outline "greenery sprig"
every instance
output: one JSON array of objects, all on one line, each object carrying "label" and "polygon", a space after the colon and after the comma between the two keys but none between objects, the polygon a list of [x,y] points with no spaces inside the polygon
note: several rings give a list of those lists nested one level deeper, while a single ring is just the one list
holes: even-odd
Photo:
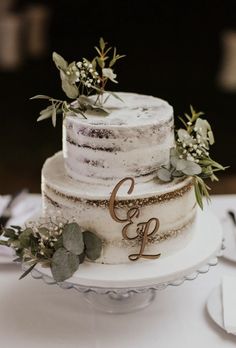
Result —
[{"label": "greenery sprig", "polygon": [[[63,115],[64,118],[68,113],[75,115],[80,115],[86,118],[85,112],[88,110],[100,113],[105,116],[109,114],[108,110],[103,106],[111,94],[116,98],[121,99],[114,92],[106,91],[107,96],[104,99],[105,88],[109,80],[114,83],[118,83],[116,79],[117,75],[113,72],[113,67],[117,61],[126,56],[117,54],[116,48],[108,47],[103,38],[100,38],[99,43],[99,47],[95,46],[95,48],[97,55],[91,60],[84,58],[77,62],[68,63],[62,56],[55,52],[53,52],[52,58],[60,74],[62,90],[71,101],[54,99],[54,98],[44,95],[36,95],[30,99],[47,99],[51,104],[41,111],[37,121],[40,121],[48,118],[52,118],[53,126],[56,126],[56,120],[58,115]],[[90,96],[95,94],[94,98],[89,98]]]},{"label": "greenery sprig", "polygon": [[42,267],[50,267],[52,272],[53,277],[56,282],[61,282],[71,277],[78,269],[80,264],[83,263],[86,257],[91,260],[96,260],[100,255],[102,247],[102,240],[96,235],[89,231],[82,232],[80,226],[74,222],[58,222],[51,219],[49,223],[41,223],[36,226],[34,225],[23,228],[19,226],[11,226],[11,228],[4,228],[0,229],[0,241],[0,245],[4,245],[13,248],[17,256],[15,260],[21,262],[27,266],[27,270],[22,274],[21,279],[31,272],[36,265],[40,263]]},{"label": "greenery sprig", "polygon": [[201,112],[196,112],[191,105],[190,107],[191,115],[184,114],[185,117],[179,117],[185,128],[181,128],[175,132],[176,142],[175,147],[170,150],[170,162],[169,166],[163,166],[158,171],[157,175],[160,180],[167,182],[179,177],[192,176],[194,181],[195,194],[197,202],[202,210],[203,206],[203,195],[208,199],[210,198],[209,193],[210,187],[206,185],[204,180],[209,178],[212,182],[218,179],[214,172],[227,169],[209,157],[210,146],[214,144],[214,136],[210,125],[207,120],[200,118],[204,114]]}]

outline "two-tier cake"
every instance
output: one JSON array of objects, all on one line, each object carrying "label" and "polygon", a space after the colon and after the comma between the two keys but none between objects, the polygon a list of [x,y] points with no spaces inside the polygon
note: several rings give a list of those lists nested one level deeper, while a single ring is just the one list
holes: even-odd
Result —
[{"label": "two-tier cake", "polygon": [[[192,178],[178,178],[168,183],[164,183],[157,179],[157,171],[161,166],[169,164],[170,150],[174,145],[174,129],[173,108],[165,101],[154,97],[129,93],[117,93],[121,101],[111,95],[106,103],[106,108],[109,112],[108,117],[100,116],[95,112],[86,112],[87,119],[68,115],[64,120],[63,127],[63,150],[47,160],[42,171],[42,185],[43,211],[44,215],[52,215],[61,212],[65,218],[74,219],[83,229],[92,231],[101,238],[103,247],[101,255],[96,262],[113,264],[131,262],[129,256],[138,254],[143,241],[145,223],[150,220],[148,235],[143,252],[146,255],[156,255],[160,253],[163,257],[184,247],[191,238],[194,232],[194,221],[196,213],[196,200],[194,194]],[[129,178],[120,185],[114,200],[115,219],[111,211],[111,195],[116,185],[124,178]],[[132,192],[128,193],[132,183],[132,177],[134,181]],[[125,234],[123,229],[128,224]]]}]

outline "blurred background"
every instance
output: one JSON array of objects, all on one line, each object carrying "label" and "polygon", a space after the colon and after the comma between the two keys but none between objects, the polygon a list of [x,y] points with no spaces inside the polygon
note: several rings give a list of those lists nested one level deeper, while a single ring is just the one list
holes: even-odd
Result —
[{"label": "blurred background", "polygon": [[41,168],[45,159],[61,149],[61,123],[54,129],[49,120],[37,123],[38,112],[46,105],[40,101],[29,101],[30,97],[36,94],[44,94],[64,99],[60,86],[59,75],[51,59],[51,53],[55,50],[69,61],[78,60],[84,56],[92,59],[94,52],[93,48],[101,36],[113,46],[117,46],[118,53],[128,55],[116,67],[115,71],[118,75],[119,86],[115,89],[153,95],[167,100],[174,106],[176,118],[180,113],[188,111],[190,103],[198,110],[204,111],[212,125],[216,139],[211,156],[224,165],[231,165],[226,173],[221,175],[221,183],[212,185],[213,193],[236,193],[236,7],[236,1],[201,1],[193,2],[160,0],[152,1],[113,1],[50,0],[44,1],[24,0],[0,0],[0,194],[11,193],[25,186],[32,192],[40,192],[40,184]]}]

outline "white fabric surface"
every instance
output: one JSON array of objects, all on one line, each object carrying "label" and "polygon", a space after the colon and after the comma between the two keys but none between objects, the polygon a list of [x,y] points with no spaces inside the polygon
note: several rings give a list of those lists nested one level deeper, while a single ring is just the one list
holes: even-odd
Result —
[{"label": "white fabric surface", "polygon": [[[9,263],[0,264],[0,346],[12,348],[56,348],[60,347],[71,348],[133,348],[155,348],[159,347],[163,348],[196,347],[218,348],[236,347],[236,336],[228,334],[214,323],[209,317],[205,306],[207,298],[214,288],[220,284],[223,275],[236,275],[236,263],[231,263],[221,259],[219,265],[210,269],[209,273],[201,275],[194,281],[189,281],[178,287],[170,287],[165,290],[157,292],[156,300],[147,308],[139,312],[122,315],[109,315],[94,311],[84,300],[82,295],[73,290],[63,290],[56,286],[45,285],[41,280],[35,280],[30,277],[20,281],[17,279],[22,272],[17,265]],[[236,208],[236,195],[230,196],[217,196],[212,199],[212,207],[219,217],[224,217],[228,208]]]}]

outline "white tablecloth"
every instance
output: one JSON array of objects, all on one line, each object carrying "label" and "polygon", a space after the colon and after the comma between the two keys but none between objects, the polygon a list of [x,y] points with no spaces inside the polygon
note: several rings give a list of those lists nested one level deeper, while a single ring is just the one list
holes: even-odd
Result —
[{"label": "white tablecloth", "polygon": [[[185,347],[192,348],[204,347],[209,348],[236,347],[236,336],[229,335],[215,324],[208,315],[206,308],[206,300],[211,292],[220,282],[223,274],[236,274],[236,264],[225,261],[221,259],[219,265],[210,269],[209,273],[199,276],[196,280],[187,282],[178,287],[170,287],[157,293],[156,299],[148,308],[134,313],[122,315],[112,315],[96,312],[84,300],[82,295],[73,290],[63,290],[54,285],[50,286],[45,284],[40,280],[34,280],[29,276],[23,280],[17,280],[22,271],[15,264],[7,263],[0,263],[0,347],[7,348],[56,348],[60,347],[71,348],[79,347],[84,348],[158,348],[181,348]],[[236,195],[226,196],[215,196],[212,200],[212,207],[219,217],[224,217],[227,208],[236,208]]]}]

